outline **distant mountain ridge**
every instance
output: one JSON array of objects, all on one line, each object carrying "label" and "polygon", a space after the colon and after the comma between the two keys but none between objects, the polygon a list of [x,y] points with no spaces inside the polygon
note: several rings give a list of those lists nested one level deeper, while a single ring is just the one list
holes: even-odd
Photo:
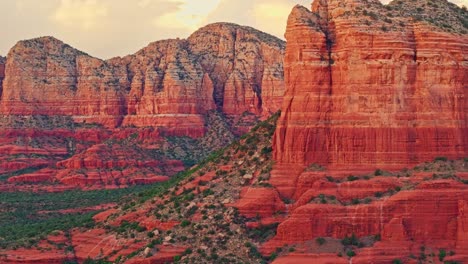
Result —
[{"label": "distant mountain ridge", "polygon": [[200,116],[208,111],[216,109],[228,115],[240,115],[246,111],[259,116],[267,116],[279,109],[284,90],[282,62],[285,43],[279,39],[249,27],[244,27],[228,23],[215,23],[199,29],[187,39],[162,40],[152,43],[135,54],[104,61],[87,55],[52,37],[44,37],[20,42],[11,49],[7,57],[7,65],[0,107],[2,114],[33,115],[60,115],[73,116],[77,122],[97,123],[110,127],[117,127],[122,125],[175,127],[173,133],[197,136],[203,135],[203,121]]}]

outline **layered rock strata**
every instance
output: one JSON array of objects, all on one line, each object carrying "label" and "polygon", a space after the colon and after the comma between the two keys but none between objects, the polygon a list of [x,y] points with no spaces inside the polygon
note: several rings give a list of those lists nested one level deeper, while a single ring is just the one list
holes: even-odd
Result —
[{"label": "layered rock strata", "polygon": [[140,127],[151,126],[166,127],[171,134],[199,137],[204,134],[204,114],[213,109],[217,109],[228,115],[240,116],[243,112],[250,112],[260,117],[267,116],[280,108],[284,88],[282,67],[285,43],[281,40],[251,28],[224,23],[207,25],[186,39],[175,39],[154,42],[132,55],[115,58],[105,61],[87,55],[52,37],[44,37],[31,40],[21,41],[10,50],[8,58],[0,109],[3,114],[30,115],[59,115],[72,116],[76,122],[102,124],[108,127],[129,126],[133,125]]},{"label": "layered rock strata", "polygon": [[[377,1],[355,1],[317,0],[312,4],[312,11],[300,6],[295,7],[289,18],[286,35],[288,43],[285,58],[285,79],[287,88],[282,107],[283,111],[276,132],[274,144],[276,160],[282,163],[292,163],[304,165],[315,163],[337,168],[401,168],[441,156],[456,158],[467,156],[468,149],[467,134],[468,117],[467,113],[468,53],[468,34],[447,32],[423,21],[400,14],[398,9],[393,9],[393,5],[383,6]],[[460,20],[453,28],[462,28]]]}]

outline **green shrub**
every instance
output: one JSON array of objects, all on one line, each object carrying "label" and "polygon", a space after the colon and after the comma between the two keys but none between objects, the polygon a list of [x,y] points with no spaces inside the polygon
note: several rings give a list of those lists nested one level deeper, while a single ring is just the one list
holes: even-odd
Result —
[{"label": "green shrub", "polygon": [[317,239],[316,237],[316,242],[318,245],[322,245],[326,243],[326,240],[322,237],[318,237]]},{"label": "green shrub", "polygon": [[346,237],[342,239],[341,243],[345,246],[352,246],[350,245],[358,246],[359,244],[359,240],[355,234],[353,233],[350,237],[346,236]]},{"label": "green shrub", "polygon": [[190,225],[192,223],[188,220],[183,220],[180,225],[182,226],[180,227],[186,227]]},{"label": "green shrub", "polygon": [[439,252],[438,256],[440,261],[444,261],[443,260],[446,256],[447,254],[445,250],[444,249],[440,249]]},{"label": "green shrub", "polygon": [[433,160],[436,161],[445,161],[443,162],[448,161],[448,158],[443,156],[442,156],[438,156],[440,157],[437,157]]},{"label": "green shrub", "polygon": [[351,175],[347,177],[347,180],[350,181],[354,181],[359,180],[359,177],[353,176],[355,175]]}]

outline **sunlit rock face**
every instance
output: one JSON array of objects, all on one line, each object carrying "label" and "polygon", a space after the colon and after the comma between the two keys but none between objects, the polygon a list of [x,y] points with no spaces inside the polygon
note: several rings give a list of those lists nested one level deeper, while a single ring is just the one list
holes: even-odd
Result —
[{"label": "sunlit rock face", "polygon": [[[313,3],[311,11],[298,5],[290,15],[286,32],[287,44],[285,59],[285,72],[286,90],[282,108],[282,115],[278,125],[274,141],[275,159],[282,163],[293,163],[306,165],[316,163],[330,167],[401,168],[440,156],[458,158],[467,156],[468,144],[467,116],[468,50],[468,35],[456,18],[461,9],[453,11],[445,23],[450,24],[452,29],[435,27],[438,22],[429,25],[423,11],[420,20],[408,16],[394,2],[385,8],[377,1],[352,1],[318,0]],[[414,4],[401,2],[405,9],[416,8]]]},{"label": "sunlit rock face", "polygon": [[[245,112],[249,112],[261,118],[269,115],[280,108],[284,88],[283,75],[283,61],[285,42],[252,28],[219,22],[200,29],[187,39],[177,39],[154,42],[136,53],[122,58],[118,57],[105,61],[87,55],[52,37],[44,37],[20,42],[9,51],[0,109],[3,114],[34,115],[62,115],[71,116],[78,122],[103,124],[108,127],[115,127],[133,125],[139,127],[153,126],[164,127],[172,134],[198,137],[204,134],[204,114],[211,110],[217,109],[229,115],[240,116]],[[3,62],[3,58],[0,62],[0,76],[2,76]]]}]

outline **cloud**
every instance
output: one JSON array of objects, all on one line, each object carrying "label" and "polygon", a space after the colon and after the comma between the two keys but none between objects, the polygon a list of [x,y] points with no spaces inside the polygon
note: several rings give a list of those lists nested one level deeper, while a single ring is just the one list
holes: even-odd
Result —
[{"label": "cloud", "polygon": [[99,30],[104,22],[104,21],[108,15],[108,1],[86,0],[61,0],[60,4],[51,17],[51,19],[61,26],[71,29],[71,30],[78,29],[86,31],[95,30]]},{"label": "cloud", "polygon": [[200,2],[191,0],[171,0],[179,4],[179,9],[173,12],[164,15],[159,17],[155,17],[153,21],[153,25],[157,28],[176,28],[189,30],[193,31],[200,27],[206,17],[217,5],[221,0],[205,0],[201,6]]},{"label": "cloud", "polygon": [[270,3],[264,2],[259,3],[253,7],[253,13],[256,19],[256,25],[264,31],[268,32],[282,38],[286,27],[286,20],[291,10],[291,3],[282,1],[274,1]]},{"label": "cloud", "polygon": [[218,4],[217,8],[210,13],[205,20],[206,23],[219,22],[224,21],[238,23],[244,25],[248,25],[282,38],[284,34],[288,16],[293,6],[297,4],[301,4],[306,6],[310,6],[312,0],[239,0],[235,1],[229,0],[223,0]]}]

